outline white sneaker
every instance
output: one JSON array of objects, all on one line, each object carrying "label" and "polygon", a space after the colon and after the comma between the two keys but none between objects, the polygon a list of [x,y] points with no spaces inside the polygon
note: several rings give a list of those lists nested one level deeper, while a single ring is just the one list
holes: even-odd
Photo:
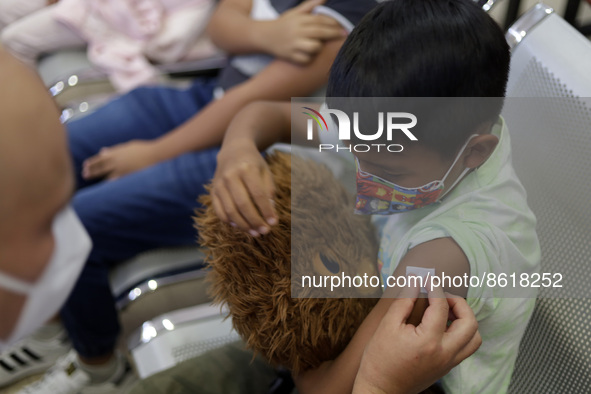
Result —
[{"label": "white sneaker", "polygon": [[136,381],[137,379],[126,359],[118,354],[115,356],[121,359],[113,375],[108,381],[98,384],[91,384],[91,380],[89,375],[79,367],[77,353],[73,350],[56,362],[55,366],[50,369],[40,381],[26,387],[19,392],[19,394],[122,394],[127,392]]},{"label": "white sneaker", "polygon": [[42,373],[55,364],[56,360],[66,354],[72,348],[64,329],[50,339],[41,340],[31,336],[18,342],[0,354],[0,387],[4,387],[12,384],[26,377]]}]

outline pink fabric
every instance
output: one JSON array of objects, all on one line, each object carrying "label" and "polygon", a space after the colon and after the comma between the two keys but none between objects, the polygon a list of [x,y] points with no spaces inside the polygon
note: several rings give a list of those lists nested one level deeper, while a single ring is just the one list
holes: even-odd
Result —
[{"label": "pink fabric", "polygon": [[[112,83],[118,90],[125,91],[156,79],[157,71],[151,64],[148,57],[163,63],[170,63],[189,59],[185,56],[190,53],[192,59],[211,56],[217,52],[204,34],[205,25],[214,4],[213,0],[62,0],[55,6],[54,16],[58,21],[67,25],[83,38],[88,44],[88,56],[90,61],[108,73]],[[191,49],[199,46],[199,54]]]},{"label": "pink fabric", "polygon": [[150,38],[159,31],[164,14],[163,7],[160,1],[154,0],[90,0],[90,10],[99,16],[111,26],[127,36],[133,38],[140,40]]}]

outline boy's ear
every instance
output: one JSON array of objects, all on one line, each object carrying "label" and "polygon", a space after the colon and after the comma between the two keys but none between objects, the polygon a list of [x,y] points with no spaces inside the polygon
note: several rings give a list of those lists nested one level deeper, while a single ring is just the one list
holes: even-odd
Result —
[{"label": "boy's ear", "polygon": [[492,153],[496,147],[499,141],[498,137],[492,134],[481,134],[471,140],[466,149],[467,153],[464,159],[465,168],[476,168],[484,163]]}]

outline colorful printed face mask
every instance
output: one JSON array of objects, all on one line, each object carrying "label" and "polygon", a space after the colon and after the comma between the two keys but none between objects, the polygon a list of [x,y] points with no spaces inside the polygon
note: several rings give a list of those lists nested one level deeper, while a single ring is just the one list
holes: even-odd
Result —
[{"label": "colorful printed face mask", "polygon": [[[386,215],[418,209],[437,202],[443,197],[442,192],[444,188],[444,182],[447,177],[464,151],[470,140],[478,135],[474,134],[466,141],[450,167],[441,180],[436,180],[428,183],[420,187],[412,188],[406,188],[362,170],[356,157],[356,164],[357,172],[356,176],[357,194],[355,212],[357,214],[369,214]],[[466,168],[447,191],[451,190],[464,176],[471,168]]]}]

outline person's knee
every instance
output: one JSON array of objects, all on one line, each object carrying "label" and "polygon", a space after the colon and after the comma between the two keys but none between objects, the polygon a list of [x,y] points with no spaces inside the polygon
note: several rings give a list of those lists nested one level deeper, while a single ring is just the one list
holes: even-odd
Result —
[{"label": "person's knee", "polygon": [[143,86],[135,88],[127,93],[127,97],[130,98],[136,99],[136,98],[140,99],[144,97],[146,92],[152,91],[155,88],[152,86]]},{"label": "person's knee", "polygon": [[105,207],[109,205],[112,201],[106,201],[107,197],[104,193],[100,193],[99,189],[93,187],[93,190],[83,189],[77,191],[71,201],[71,205],[74,210],[93,241],[102,236],[109,234],[108,224],[105,224]]}]

